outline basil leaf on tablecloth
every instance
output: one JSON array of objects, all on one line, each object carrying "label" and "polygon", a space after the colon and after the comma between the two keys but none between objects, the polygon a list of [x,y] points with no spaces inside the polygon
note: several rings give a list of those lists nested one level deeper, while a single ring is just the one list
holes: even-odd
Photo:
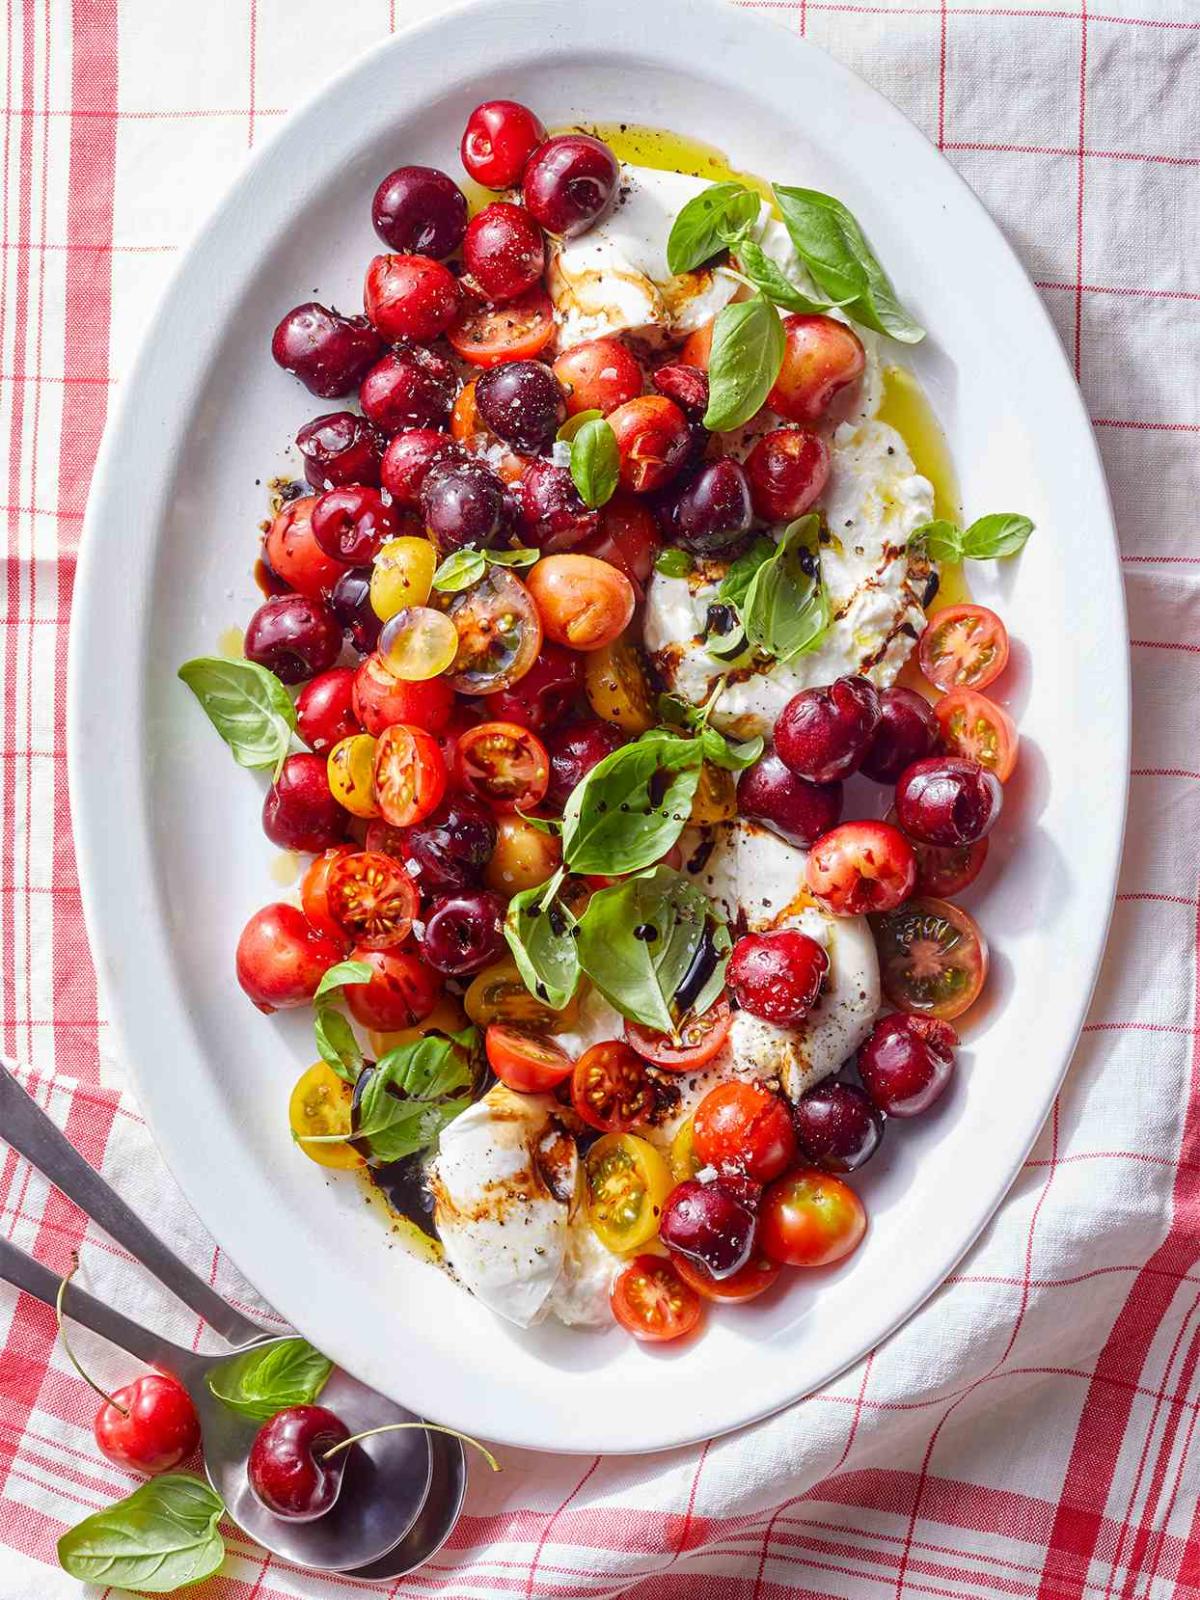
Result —
[{"label": "basil leaf on tablecloth", "polygon": [[332,1362],[301,1337],[295,1337],[247,1351],[224,1362],[209,1373],[207,1381],[211,1393],[230,1409],[253,1420],[264,1422],[286,1407],[313,1403],[317,1399],[332,1370]]},{"label": "basil leaf on tablecloth", "polygon": [[208,1484],[188,1474],[168,1473],[141,1485],[123,1500],[84,1519],[60,1537],[57,1548],[59,1563],[70,1576],[86,1583],[157,1594],[169,1593],[207,1578],[218,1570],[226,1553],[223,1538],[216,1528],[225,1506]]},{"label": "basil leaf on tablecloth", "polygon": [[380,1059],[367,1080],[359,1103],[355,1137],[367,1141],[373,1158],[386,1164],[432,1146],[445,1126],[470,1105],[470,1088],[473,1078],[470,1047],[461,1040],[432,1034],[392,1050]]},{"label": "basil leaf on tablecloth", "polygon": [[614,875],[641,870],[657,860],[675,841],[687,821],[699,778],[702,752],[698,742],[656,730],[606,756],[575,786],[564,809],[563,860],[572,872]]},{"label": "basil leaf on tablecloth", "polygon": [[742,425],[761,408],[780,371],[786,344],[782,322],[774,306],[759,292],[748,299],[725,305],[715,318],[709,362],[709,400],[703,423],[710,431],[723,431]]},{"label": "basil leaf on tablecloth", "polygon": [[296,723],[294,704],[280,680],[265,668],[251,661],[203,656],[187,662],[178,669],[178,677],[191,689],[217,732],[229,746],[238,764],[250,769],[279,768],[285,758]]},{"label": "basil leaf on tablecloth", "polygon": [[667,263],[669,271],[676,276],[696,269],[724,249],[758,218],[762,203],[761,197],[740,183],[729,181],[712,185],[688,201],[675,217],[667,242]]},{"label": "basil leaf on tablecloth", "polygon": [[817,648],[831,621],[829,601],[820,575],[818,548],[819,519],[812,514],[790,523],[772,557],[758,567],[751,579],[740,611],[749,642],[783,662]]},{"label": "basil leaf on tablecloth", "polygon": [[554,1010],[563,1010],[579,987],[580,967],[573,930],[577,919],[556,897],[564,875],[561,868],[549,882],[521,892],[511,899],[505,921],[505,937],[526,987],[539,999]]},{"label": "basil leaf on tablecloth", "polygon": [[603,506],[616,491],[619,476],[620,456],[616,436],[607,420],[601,417],[591,419],[580,428],[571,441],[570,470],[571,478],[586,506],[594,509]]}]

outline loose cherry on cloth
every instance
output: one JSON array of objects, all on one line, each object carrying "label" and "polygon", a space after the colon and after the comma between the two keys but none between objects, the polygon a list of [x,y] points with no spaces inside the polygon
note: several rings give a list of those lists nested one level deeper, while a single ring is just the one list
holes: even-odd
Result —
[{"label": "loose cherry on cloth", "polygon": [[[432,1598],[589,1585],[599,1595],[780,1599],[797,1591],[852,1600],[918,1600],[931,1588],[990,1597],[1015,1590],[1066,1600],[1132,1593],[1139,1600],[1194,1600],[1200,1563],[1195,1516],[1194,1263],[1200,1255],[1200,1091],[1193,1076],[1200,785],[1195,781],[1200,585],[1192,528],[1197,412],[1194,390],[1195,83],[1200,37],[1194,0],[1097,5],[947,6],[943,31],[937,9],[884,0],[858,8],[762,2],[746,9],[780,17],[892,95],[959,169],[1021,251],[1079,377],[1118,504],[1134,652],[1135,748],[1129,840],[1109,959],[1058,1105],[1003,1207],[938,1296],[870,1358],[785,1414],[716,1444],[648,1458],[559,1458],[504,1451],[505,1474],[476,1473],[453,1546],[401,1593]],[[5,646],[29,687],[3,710],[6,867],[0,877],[0,920],[12,939],[0,984],[5,1050],[32,1067],[21,1076],[90,1158],[196,1267],[241,1301],[250,1294],[180,1197],[137,1114],[89,967],[74,873],[62,742],[43,719],[60,706],[69,587],[91,461],[116,382],[193,221],[180,196],[216,195],[294,103],[388,31],[389,5],[353,4],[350,27],[331,29],[317,0],[257,7],[252,71],[245,0],[172,11],[171,29],[149,29],[141,0],[122,5],[52,6],[50,31],[12,29],[14,127],[33,129],[33,160],[13,136],[6,339],[26,360],[5,367],[0,474],[12,541]],[[0,1487],[0,1593],[28,1600],[79,1600],[79,1586],[53,1565],[56,1534],[133,1484],[90,1455],[93,1397],[55,1354],[53,1319],[3,1290],[0,1347],[6,1447]],[[60,1273],[85,1227],[21,1162],[0,1167],[5,1227]],[[330,1587],[238,1547],[202,1599],[314,1600]],[[318,399],[280,372],[279,442],[313,416],[356,401]],[[89,1289],[118,1304],[138,1281],[114,1252],[89,1250]],[[194,1317],[162,1296],[155,1325],[186,1344],[198,1336]],[[89,1362],[110,1389],[129,1376],[125,1360],[89,1343]],[[957,1089],[982,1063],[968,1043],[954,1083],[928,1117],[953,1114]],[[362,238],[371,241],[370,181],[411,153],[397,150],[365,181]],[[231,45],[195,63],[199,28]],[[326,284],[297,276],[279,312]],[[429,155],[461,182],[453,140]],[[1092,669],[1103,671],[1118,641],[1096,640]],[[43,235],[39,144],[48,138]],[[397,25],[437,5],[394,6]],[[296,37],[320,38],[321,51],[297,57]],[[380,1589],[343,1585],[346,1600],[366,1600]]]}]

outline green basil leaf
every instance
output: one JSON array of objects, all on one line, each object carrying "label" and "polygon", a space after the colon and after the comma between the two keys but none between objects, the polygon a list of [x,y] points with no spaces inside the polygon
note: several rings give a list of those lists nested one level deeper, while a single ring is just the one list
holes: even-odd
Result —
[{"label": "green basil leaf", "polygon": [[703,421],[710,431],[724,431],[742,425],[761,408],[780,371],[785,347],[783,324],[772,303],[759,292],[747,299],[724,306],[715,318],[709,362],[709,402]]},{"label": "green basil leaf", "polygon": [[547,818],[525,813],[518,808],[516,814],[536,831],[552,837],[561,836],[563,824],[559,818]]},{"label": "green basil leaf", "polygon": [[696,269],[718,253],[758,218],[762,203],[759,196],[740,183],[729,181],[710,186],[687,202],[674,219],[667,243],[667,262],[669,271],[676,276]]},{"label": "green basil leaf", "polygon": [[59,1563],[70,1576],[85,1583],[157,1594],[168,1593],[199,1582],[217,1572],[225,1555],[224,1540],[216,1527],[226,1507],[208,1484],[189,1474],[166,1473],[145,1482],[124,1499],[88,1517],[61,1536],[57,1548]]},{"label": "green basil leaf", "polygon": [[761,564],[751,579],[742,608],[743,625],[751,643],[783,662],[815,649],[827,631],[831,618],[828,598],[820,576],[818,546],[819,518],[811,514],[789,524],[773,556]]},{"label": "green basil leaf", "polygon": [[364,1064],[364,1056],[348,1019],[330,1005],[317,1007],[314,1019],[315,1041],[319,1055],[344,1081],[354,1084]]},{"label": "green basil leaf", "polygon": [[368,1142],[373,1158],[386,1164],[432,1146],[444,1128],[471,1103],[470,1089],[473,1077],[470,1051],[448,1037],[431,1034],[395,1049],[380,1059],[366,1082],[359,1105],[356,1136]]},{"label": "green basil leaf", "polygon": [[323,974],[314,993],[314,1001],[319,1001],[327,995],[347,985],[368,982],[373,974],[373,968],[365,961],[346,960],[329,967]]},{"label": "green basil leaf", "polygon": [[764,747],[764,739],[759,735],[742,742],[728,742],[716,729],[705,727],[700,735],[704,758],[717,766],[730,771],[742,771],[755,763],[761,757]]},{"label": "green basil leaf", "polygon": [[295,708],[281,681],[267,669],[250,661],[202,656],[180,666],[177,676],[192,690],[215,729],[230,748],[237,764],[250,769],[279,768],[287,753],[296,723]]},{"label": "green basil leaf", "polygon": [[587,409],[568,417],[557,431],[556,439],[568,443],[572,441],[583,426],[592,421],[603,418],[604,413],[597,409]]},{"label": "green basil leaf", "polygon": [[1009,513],[995,513],[978,519],[969,526],[961,536],[963,556],[976,560],[1002,558],[1018,553],[1025,545],[1034,529],[1034,523],[1025,516]]},{"label": "green basil leaf", "polygon": [[840,201],[821,192],[775,184],[772,188],[787,231],[815,283],[833,299],[846,305],[854,319],[901,342],[913,344],[924,338],[924,331],[900,305],[889,279],[875,256],[856,218]]},{"label": "green basil leaf", "polygon": [[534,996],[555,1010],[563,1010],[578,988],[580,969],[573,931],[577,920],[556,897],[562,876],[561,869],[550,882],[518,893],[510,901],[505,921],[505,937],[526,986]]},{"label": "green basil leaf", "polygon": [[730,566],[718,589],[718,600],[740,610],[751,582],[759,567],[775,556],[777,547],[773,541],[766,537],[759,537],[751,547]]},{"label": "green basil leaf", "polygon": [[498,550],[491,550],[484,552],[485,564],[510,568],[524,568],[532,565],[541,558],[542,553],[539,549],[524,547],[517,547],[512,549]]},{"label": "green basil leaf", "polygon": [[706,1009],[722,986],[730,943],[728,931],[715,917],[712,906],[701,890],[673,869],[660,865],[651,871],[594,894],[579,925],[579,961],[592,982],[624,1017],[672,1034],[679,1019],[678,992],[707,938],[713,938],[718,950],[716,964],[695,1004]]},{"label": "green basil leaf", "polygon": [[699,779],[702,753],[698,742],[656,730],[606,756],[576,786],[564,807],[563,860],[573,872],[612,875],[638,871],[656,861],[672,846],[686,824]]},{"label": "green basil leaf", "polygon": [[918,527],[911,536],[910,545],[923,544],[930,559],[943,563],[957,563],[963,559],[963,536],[961,530],[953,523],[945,519],[936,519]]},{"label": "green basil leaf", "polygon": [[570,474],[577,490],[588,507],[597,509],[611,498],[617,488],[620,460],[616,437],[608,421],[602,417],[591,419],[580,428],[571,443]]},{"label": "green basil leaf", "polygon": [[774,303],[790,312],[810,314],[823,313],[844,302],[814,300],[799,290],[754,239],[747,237],[737,245],[738,263],[745,277]]},{"label": "green basil leaf", "polygon": [[470,548],[463,548],[452,553],[441,562],[433,576],[432,587],[439,592],[459,592],[477,583],[485,574],[487,564],[483,552]]},{"label": "green basil leaf", "polygon": [[207,1381],[211,1393],[230,1409],[253,1420],[264,1422],[286,1407],[313,1403],[319,1395],[332,1369],[332,1363],[303,1338],[295,1337],[249,1350],[222,1363],[209,1373]]},{"label": "green basil leaf", "polygon": [[694,558],[687,552],[677,547],[668,546],[662,549],[655,558],[654,565],[655,570],[665,576],[672,577],[684,577],[694,570]]},{"label": "green basil leaf", "polygon": [[658,693],[656,706],[660,720],[675,727],[691,728],[698,709],[677,696],[665,693]]}]

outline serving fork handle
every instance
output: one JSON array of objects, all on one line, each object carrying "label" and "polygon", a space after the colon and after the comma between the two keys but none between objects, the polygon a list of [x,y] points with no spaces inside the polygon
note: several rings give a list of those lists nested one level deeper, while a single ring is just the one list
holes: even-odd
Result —
[{"label": "serving fork handle", "polygon": [[[175,1254],[141,1219],[74,1147],[50,1117],[22,1087],[9,1070],[0,1065],[0,1137],[29,1162],[186,1305],[228,1341],[241,1346],[264,1337],[266,1331],[241,1314]],[[70,1290],[73,1305],[80,1291]]]}]

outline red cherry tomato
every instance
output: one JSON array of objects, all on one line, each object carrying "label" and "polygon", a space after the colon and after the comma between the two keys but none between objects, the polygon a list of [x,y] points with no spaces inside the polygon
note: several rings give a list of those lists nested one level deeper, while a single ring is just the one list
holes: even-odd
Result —
[{"label": "red cherry tomato", "polygon": [[419,906],[418,892],[409,873],[399,861],[386,854],[370,851],[358,851],[341,856],[331,864],[327,874],[326,899],[329,916],[348,942],[356,941],[371,949],[383,949],[400,943],[408,937]]},{"label": "red cherry tomato", "polygon": [[319,598],[328,593],[347,570],[345,565],[326,554],[317,541],[311,527],[311,514],[318,496],[305,496],[286,503],[274,517],[264,543],[264,556],[267,565],[280,581],[289,588],[310,598]]},{"label": "red cherry tomato", "polygon": [[704,1299],[733,1303],[742,1303],[756,1298],[771,1288],[778,1278],[781,1267],[757,1248],[747,1262],[728,1277],[715,1279],[701,1263],[690,1261],[681,1254],[673,1253],[671,1259],[680,1277]]},{"label": "red cherry tomato", "polygon": [[511,188],[518,184],[529,156],[546,139],[546,130],[535,114],[520,103],[509,100],[495,100],[482,103],[470,114],[461,142],[460,153],[463,166],[474,180],[487,188],[498,190]]},{"label": "red cherry tomato", "polygon": [[500,1023],[493,1023],[486,1026],[485,1047],[489,1063],[497,1078],[512,1090],[522,1093],[543,1093],[553,1089],[570,1077],[575,1064],[570,1055],[550,1038]]},{"label": "red cherry tomato", "polygon": [[343,958],[344,945],[310,925],[299,907],[281,902],[264,907],[249,919],[239,939],[236,955],[236,971],[240,986],[255,1005],[264,1012],[309,1003],[325,970]]},{"label": "red cherry tomato", "polygon": [[413,953],[397,948],[378,950],[356,945],[349,959],[366,963],[373,970],[369,981],[345,986],[344,991],[351,1014],[363,1027],[383,1032],[390,1032],[415,1026],[432,1013],[442,992],[442,978]]},{"label": "red cherry tomato", "polygon": [[384,820],[399,828],[420,822],[437,808],[446,792],[448,777],[440,746],[434,736],[418,728],[396,724],[385,728],[379,738],[375,755],[374,778],[375,799]]},{"label": "red cherry tomato", "polygon": [[702,1099],[693,1116],[693,1147],[702,1164],[714,1166],[723,1171],[741,1172],[762,1184],[780,1176],[792,1162],[795,1152],[795,1137],[790,1113],[781,1098],[757,1083],[734,1080],[717,1085]]},{"label": "red cherry tomato", "polygon": [[620,455],[619,483],[622,488],[633,493],[646,493],[662,487],[677,475],[687,458],[691,441],[686,417],[674,402],[660,395],[647,395],[627,402],[610,413],[607,419],[616,436]]},{"label": "red cherry tomato", "polygon": [[445,678],[437,677],[416,682],[396,678],[376,651],[362,660],[354,675],[352,702],[355,715],[366,731],[377,737],[388,727],[399,723],[417,727],[436,735],[446,728],[455,704],[454,691]]},{"label": "red cherry tomato", "polygon": [[990,609],[972,604],[962,604],[941,610],[929,620],[919,642],[918,657],[921,672],[930,683],[944,691],[961,688],[980,690],[992,683],[1003,671],[1009,657],[1009,641],[1007,631],[1000,617]]},{"label": "red cherry tomato", "polygon": [[840,1179],[817,1169],[796,1171],[770,1185],[763,1196],[758,1235],[759,1246],[772,1259],[786,1265],[814,1267],[828,1265],[846,1257],[859,1245],[866,1231],[867,1215],[858,1194]]},{"label": "red cherry tomato", "polygon": [[947,754],[972,758],[993,772],[1002,783],[1007,781],[1015,767],[1019,741],[1015,725],[1004,709],[973,689],[958,688],[945,695],[934,708]]},{"label": "red cherry tomato", "polygon": [[808,888],[824,909],[835,915],[849,916],[888,911],[903,903],[912,892],[916,878],[916,860],[911,843],[898,829],[884,822],[866,820],[840,824],[819,838],[811,847],[806,870]]},{"label": "red cherry tomato", "polygon": [[116,1391],[98,1410],[92,1428],[100,1452],[115,1464],[151,1475],[171,1470],[189,1456],[200,1443],[200,1426],[195,1407],[185,1388],[170,1376],[152,1371]]},{"label": "red cherry tomato", "polygon": [[702,1305],[699,1296],[683,1279],[671,1261],[659,1256],[642,1255],[635,1258],[618,1276],[611,1292],[611,1303],[615,1319],[636,1339],[646,1342],[664,1342],[682,1337],[692,1332],[701,1321]]},{"label": "red cherry tomato", "polygon": [[557,358],[553,365],[554,372],[565,392],[569,416],[585,411],[598,410],[607,415],[618,407],[640,396],[644,387],[642,370],[635,356],[619,339],[599,338],[572,347]]},{"label": "red cherry tomato", "polygon": [[458,313],[460,297],[457,281],[443,264],[423,255],[381,254],[372,259],[367,271],[364,292],[364,308],[370,321],[384,338],[393,341],[408,339],[421,343],[431,341],[446,331]]},{"label": "red cherry tomato", "polygon": [[656,518],[646,505],[633,496],[618,492],[601,508],[598,533],[579,547],[579,552],[606,561],[618,569],[634,584],[640,586],[648,582],[657,555],[662,545],[662,534]]},{"label": "red cherry tomato", "polygon": [[676,1072],[688,1072],[708,1063],[720,1052],[728,1036],[732,1018],[728,1000],[721,994],[710,1008],[699,1016],[689,1015],[682,1025],[678,1042],[670,1035],[628,1020],[624,1023],[626,1040],[641,1057],[666,1070]]},{"label": "red cherry tomato", "polygon": [[554,336],[555,326],[552,302],[543,287],[536,286],[502,306],[465,304],[457,320],[447,331],[449,342],[460,357],[478,366],[489,367],[504,362],[535,357],[543,351]]},{"label": "red cherry tomato", "polygon": [[588,1049],[575,1064],[571,1086],[572,1103],[577,1114],[590,1126],[602,1132],[626,1132],[643,1121],[653,1104],[653,1089],[642,1060],[626,1042],[613,1040],[597,1044]]},{"label": "red cherry tomato", "polygon": [[313,679],[302,688],[296,700],[297,735],[310,749],[319,754],[326,754],[334,745],[360,731],[360,726],[353,704],[354,672],[347,668],[333,668]]},{"label": "red cherry tomato", "polygon": [[481,722],[459,737],[455,758],[457,783],[474,793],[498,812],[529,811],[543,799],[549,786],[550,773],[549,758],[545,747],[534,734],[517,723],[501,722]]},{"label": "red cherry tomato", "polygon": [[900,908],[873,920],[872,926],[879,955],[882,988],[889,1003],[905,1013],[950,1021],[964,1013],[977,999],[985,983],[989,963],[987,942],[970,914],[948,901],[926,897],[912,900]]},{"label": "red cherry tomato", "polygon": [[313,927],[333,940],[344,941],[343,932],[331,916],[328,901],[328,877],[333,864],[344,856],[354,854],[354,845],[342,845],[328,849],[314,859],[305,873],[301,886],[301,906],[305,916]]},{"label": "red cherry tomato", "polygon": [[793,314],[784,317],[785,351],[780,373],[767,398],[767,406],[792,422],[812,424],[823,419],[838,393],[860,378],[865,368],[865,351],[856,334],[844,323],[824,315]]}]

